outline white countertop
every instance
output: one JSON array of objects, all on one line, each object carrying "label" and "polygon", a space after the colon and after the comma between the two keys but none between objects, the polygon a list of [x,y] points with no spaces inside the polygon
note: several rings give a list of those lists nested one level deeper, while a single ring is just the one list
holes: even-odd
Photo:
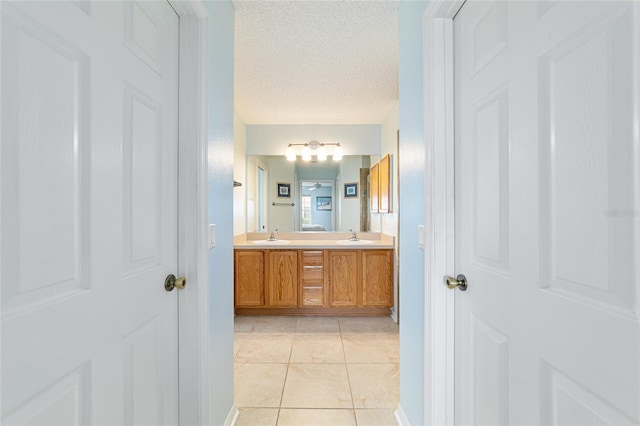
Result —
[{"label": "white countertop", "polygon": [[354,242],[348,240],[353,235],[349,232],[282,232],[276,234],[277,241],[268,241],[270,233],[252,233],[242,234],[234,237],[234,249],[345,249],[349,250],[358,249],[394,249],[394,237],[386,234],[358,232],[357,237],[361,240]]}]

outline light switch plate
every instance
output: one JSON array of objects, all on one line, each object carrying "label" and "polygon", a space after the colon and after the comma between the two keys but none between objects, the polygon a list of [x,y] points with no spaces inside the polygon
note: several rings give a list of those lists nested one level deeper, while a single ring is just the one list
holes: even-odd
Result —
[{"label": "light switch plate", "polygon": [[424,226],[425,225],[418,225],[418,248],[422,250],[424,250],[425,231]]},{"label": "light switch plate", "polygon": [[214,224],[210,224],[209,227],[209,247],[210,249],[215,247],[216,245],[216,225]]}]

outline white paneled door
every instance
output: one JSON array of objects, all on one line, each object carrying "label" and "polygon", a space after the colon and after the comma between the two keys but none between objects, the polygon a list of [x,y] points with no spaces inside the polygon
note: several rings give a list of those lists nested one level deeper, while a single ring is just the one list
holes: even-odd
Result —
[{"label": "white paneled door", "polygon": [[454,20],[455,118],[455,197],[456,273],[467,275],[468,291],[455,294],[455,415],[457,424],[490,425],[530,424],[585,425],[640,425],[640,38],[640,2],[623,1],[587,2],[540,1],[536,2],[467,1]]},{"label": "white paneled door", "polygon": [[2,425],[174,425],[178,423],[177,292],[166,292],[163,285],[166,275],[177,272],[178,17],[167,2],[100,2],[82,1],[1,2],[1,253],[1,407]]}]

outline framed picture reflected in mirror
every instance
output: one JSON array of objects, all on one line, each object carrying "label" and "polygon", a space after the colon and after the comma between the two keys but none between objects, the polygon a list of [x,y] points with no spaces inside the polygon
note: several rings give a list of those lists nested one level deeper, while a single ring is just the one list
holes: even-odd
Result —
[{"label": "framed picture reflected in mirror", "polygon": [[328,196],[320,196],[316,197],[316,210],[319,211],[331,211],[332,209],[332,197]]},{"label": "framed picture reflected in mirror", "polygon": [[345,183],[344,186],[344,198],[357,198],[358,196],[358,183]]},{"label": "framed picture reflected in mirror", "polygon": [[280,197],[284,197],[289,198],[291,197],[291,193],[290,188],[291,190],[291,184],[289,183],[277,183],[277,196]]}]

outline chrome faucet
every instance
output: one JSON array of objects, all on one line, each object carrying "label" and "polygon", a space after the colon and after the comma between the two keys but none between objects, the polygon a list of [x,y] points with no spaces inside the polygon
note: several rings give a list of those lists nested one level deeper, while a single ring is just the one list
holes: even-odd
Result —
[{"label": "chrome faucet", "polygon": [[275,231],[272,231],[270,234],[269,239],[268,237],[267,241],[276,241],[277,239],[275,235],[278,231],[278,229],[275,229]]},{"label": "chrome faucet", "polygon": [[352,234],[351,238],[349,238],[349,241],[359,241],[359,239],[356,234],[352,229],[349,229],[349,232],[353,233]]}]

